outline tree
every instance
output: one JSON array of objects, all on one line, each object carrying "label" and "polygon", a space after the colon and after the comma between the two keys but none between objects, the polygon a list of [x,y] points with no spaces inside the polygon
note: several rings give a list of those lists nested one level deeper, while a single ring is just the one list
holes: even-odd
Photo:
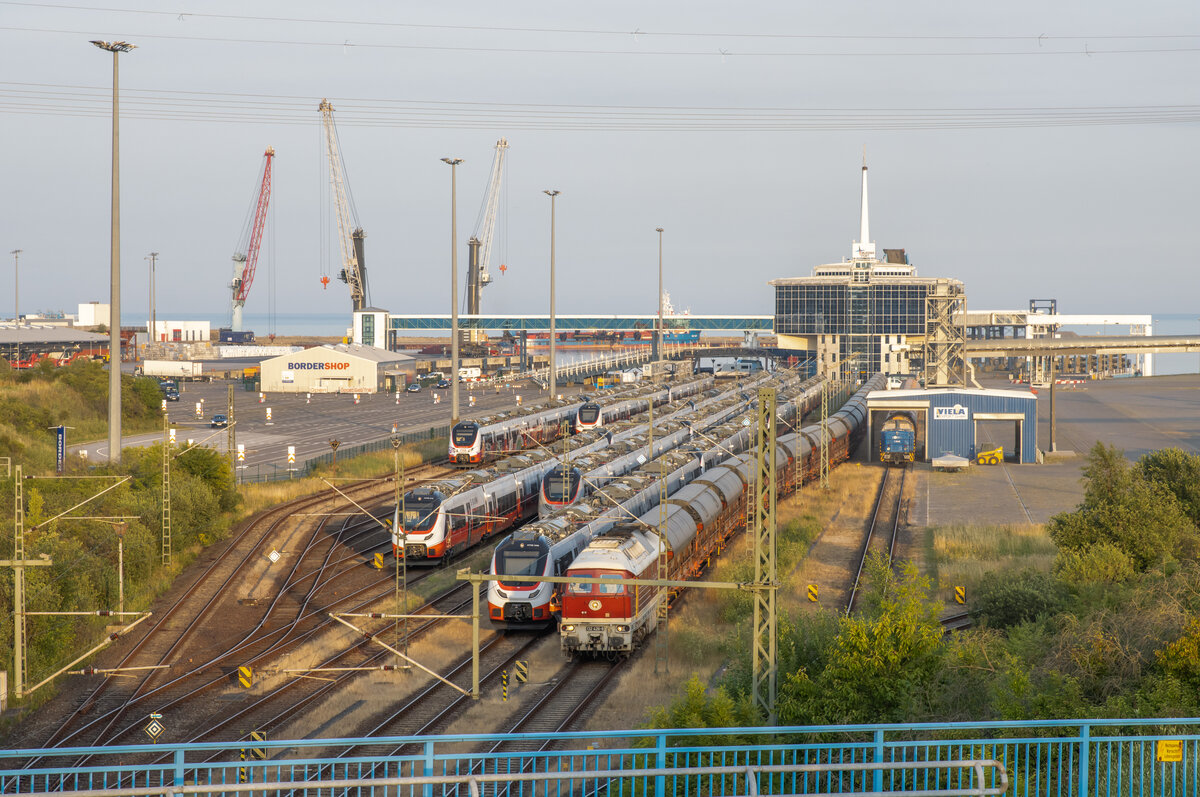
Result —
[{"label": "tree", "polygon": [[1161,485],[1173,493],[1194,525],[1200,527],[1200,456],[1188,453],[1178,448],[1168,448],[1144,455],[1138,462],[1135,469],[1138,474],[1150,481]]},{"label": "tree", "polygon": [[1099,542],[1109,542],[1129,555],[1137,569],[1144,570],[1168,558],[1195,558],[1200,545],[1200,533],[1184,511],[1174,493],[1160,482],[1147,479],[1141,469],[1135,469],[1115,447],[1098,442],[1089,455],[1089,464],[1083,470],[1087,483],[1084,500],[1075,511],[1052,516],[1049,525],[1050,538],[1062,549],[1080,550]]}]

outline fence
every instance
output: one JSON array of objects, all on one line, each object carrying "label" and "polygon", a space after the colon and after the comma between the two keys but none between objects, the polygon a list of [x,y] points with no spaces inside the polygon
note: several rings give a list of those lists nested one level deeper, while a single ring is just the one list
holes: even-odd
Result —
[{"label": "fence", "polygon": [[[608,793],[613,795],[872,794],[876,795],[1007,794],[1017,797],[1180,797],[1200,793],[1200,717],[1162,720],[1048,721],[617,731],[540,734],[488,734],[389,738],[276,740],[252,743],[264,760],[240,761],[240,751],[248,742],[149,745],[74,749],[0,751],[0,794],[75,793],[94,789],[123,794],[229,793],[316,794],[320,791],[349,797],[486,793],[525,796]],[[88,766],[22,767],[22,763],[45,756],[44,761],[73,761],[89,755]],[[400,751],[386,756],[371,752],[383,748]]]},{"label": "fence", "polygon": [[[334,452],[305,459],[291,466],[272,463],[263,463],[240,467],[238,471],[238,481],[243,483],[279,481],[308,476],[318,467],[332,464],[335,460]],[[412,432],[407,432],[352,446],[340,446],[336,453],[336,460],[343,462],[363,454],[392,450],[392,439],[398,437],[402,445],[417,444],[441,438],[448,439],[450,431],[449,424]]]}]

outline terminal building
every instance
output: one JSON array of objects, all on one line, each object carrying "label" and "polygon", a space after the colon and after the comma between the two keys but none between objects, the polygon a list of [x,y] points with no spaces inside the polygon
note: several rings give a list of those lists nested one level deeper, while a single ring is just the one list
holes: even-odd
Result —
[{"label": "terminal building", "polygon": [[410,356],[360,344],[339,344],[314,347],[264,360],[261,364],[261,390],[267,392],[318,393],[371,393],[397,390],[415,378],[416,360]]},{"label": "terminal building", "polygon": [[877,256],[875,243],[870,240],[868,206],[867,167],[862,168],[860,239],[852,244],[851,257],[840,263],[815,266],[812,277],[781,278],[768,283],[775,288],[774,328],[780,348],[805,352],[816,361],[818,373],[837,373],[845,369],[858,373],[916,374],[924,377],[926,384],[962,385],[965,381],[963,353],[964,337],[960,317],[966,302],[963,285],[959,280],[919,277],[903,249],[885,249],[883,261]]}]

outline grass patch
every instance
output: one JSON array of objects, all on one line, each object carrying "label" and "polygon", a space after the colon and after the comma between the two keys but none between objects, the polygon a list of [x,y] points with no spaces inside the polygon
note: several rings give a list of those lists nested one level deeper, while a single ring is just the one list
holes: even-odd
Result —
[{"label": "grass patch", "polygon": [[[242,501],[239,508],[239,520],[251,517],[276,505],[328,489],[325,479],[365,479],[378,478],[393,475],[395,468],[394,452],[389,451],[369,453],[337,462],[336,468],[332,465],[318,466],[310,475],[291,480],[242,484],[238,488]],[[439,458],[445,454],[447,444],[444,438],[401,447],[405,468],[412,468]]]},{"label": "grass patch", "polygon": [[984,574],[990,571],[1029,569],[1049,573],[1058,550],[1049,537],[1045,526],[1040,524],[986,525],[955,525],[932,527],[926,530],[925,549],[929,574],[938,590],[956,585],[977,584]]}]

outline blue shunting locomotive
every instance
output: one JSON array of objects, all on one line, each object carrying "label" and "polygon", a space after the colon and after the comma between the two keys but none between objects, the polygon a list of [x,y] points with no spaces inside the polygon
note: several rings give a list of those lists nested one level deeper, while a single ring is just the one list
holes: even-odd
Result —
[{"label": "blue shunting locomotive", "polygon": [[888,415],[881,428],[880,447],[880,461],[887,463],[904,463],[914,461],[916,446],[916,421],[912,412],[896,411]]}]

